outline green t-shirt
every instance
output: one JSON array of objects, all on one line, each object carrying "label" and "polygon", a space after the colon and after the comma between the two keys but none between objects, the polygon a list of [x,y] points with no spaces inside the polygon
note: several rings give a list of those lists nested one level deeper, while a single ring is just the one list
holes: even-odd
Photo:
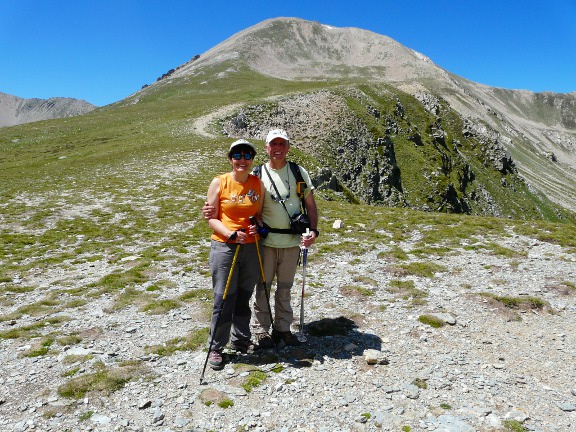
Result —
[{"label": "green t-shirt", "polygon": [[[269,163],[265,164],[270,174],[270,178],[263,166],[261,169],[261,177],[265,190],[265,195],[263,204],[262,217],[263,222],[272,228],[285,229],[290,229],[289,216],[279,200],[280,199],[285,199],[284,204],[291,216],[300,212],[300,205],[301,201],[297,194],[296,178],[290,168],[289,163],[284,167],[277,170],[270,168]],[[274,233],[270,232],[265,240],[263,238],[263,244],[268,247],[283,248],[298,246],[301,239],[299,234],[290,234]],[[314,189],[309,175],[306,170],[300,167],[300,171],[307,186],[304,193],[306,197]],[[279,198],[270,179],[271,176],[280,194]]]}]

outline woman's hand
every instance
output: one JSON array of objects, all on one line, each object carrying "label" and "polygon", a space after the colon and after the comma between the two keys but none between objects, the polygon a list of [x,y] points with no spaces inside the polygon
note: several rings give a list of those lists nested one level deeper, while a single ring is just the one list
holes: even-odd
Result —
[{"label": "woman's hand", "polygon": [[238,230],[240,231],[237,231],[237,236],[235,240],[235,243],[241,244],[245,243],[248,239],[250,235],[250,234],[242,230]]}]

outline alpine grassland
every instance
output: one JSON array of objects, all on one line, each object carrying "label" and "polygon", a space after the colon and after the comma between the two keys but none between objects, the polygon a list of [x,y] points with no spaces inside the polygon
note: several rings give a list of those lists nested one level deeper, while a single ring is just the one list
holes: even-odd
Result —
[{"label": "alpine grassland", "polygon": [[[198,331],[205,324],[210,296],[209,285],[188,287],[188,294],[177,293],[179,273],[185,272],[207,277],[210,232],[200,213],[212,177],[228,170],[227,147],[237,137],[225,135],[217,112],[225,108],[265,105],[269,100],[327,90],[345,97],[355,119],[363,123],[374,139],[387,137],[394,141],[404,191],[413,203],[435,203],[428,186],[418,187],[425,179],[418,173],[442,170],[442,155],[453,151],[441,141],[429,141],[431,119],[413,97],[388,87],[337,81],[299,82],[270,78],[248,70],[229,71],[226,63],[184,78],[164,80],[125,99],[82,116],[0,128],[0,304],[9,311],[16,295],[30,296],[29,305],[1,314],[0,321],[17,321],[23,314],[35,316],[41,323],[80,308],[95,297],[112,296],[107,314],[133,306],[149,314],[165,314],[192,303],[199,318]],[[399,277],[410,275],[429,277],[445,270],[440,264],[427,262],[426,257],[457,253],[458,248],[482,248],[514,258],[515,252],[497,245],[498,239],[513,235],[528,235],[576,249],[576,232],[573,215],[530,193],[518,182],[518,197],[508,189],[502,199],[525,211],[519,218],[506,218],[448,213],[443,205],[435,212],[366,202],[357,191],[344,188],[337,192],[320,186],[316,193],[320,216],[319,229],[322,234],[309,259],[319,263],[327,256],[337,254],[349,256],[351,261],[368,251],[376,251],[383,260],[396,260]],[[294,140],[290,154],[313,174],[328,166],[345,165],[347,160],[335,150],[314,153],[314,147]],[[391,138],[381,117],[392,118],[399,100],[404,111],[393,119],[401,129],[411,128],[417,143],[399,135]],[[492,179],[472,156],[475,150],[472,142],[466,157],[479,177],[485,176],[485,186],[502,182],[499,173]],[[2,338],[43,336],[38,326],[16,327],[0,334]],[[450,111],[442,121],[447,134],[464,143],[465,137],[457,134],[460,119]],[[35,285],[19,283],[24,277],[44,274],[47,269],[59,269],[59,277]],[[381,120],[370,117],[362,103],[364,97],[377,105]],[[267,160],[262,137],[250,138],[259,148],[255,164]],[[165,353],[190,342],[176,339],[159,351]],[[402,250],[401,242],[417,237],[417,246],[412,250]],[[449,170],[437,182],[456,182],[456,173]],[[363,287],[353,288],[364,296],[374,296],[379,291]],[[51,324],[53,332],[66,317],[62,315]],[[335,220],[342,220],[344,228],[334,228]],[[489,191],[498,200],[498,187]],[[169,281],[162,272],[171,268]],[[351,90],[363,96],[350,98]],[[401,280],[395,289],[406,289]]]}]

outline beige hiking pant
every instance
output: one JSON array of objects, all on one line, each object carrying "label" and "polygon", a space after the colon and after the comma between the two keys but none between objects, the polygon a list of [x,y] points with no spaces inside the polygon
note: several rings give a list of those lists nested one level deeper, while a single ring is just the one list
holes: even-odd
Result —
[{"label": "beige hiking pant", "polygon": [[[280,332],[289,331],[293,318],[293,311],[291,305],[291,289],[294,282],[300,250],[298,246],[295,247],[283,248],[261,247],[261,251],[267,291],[270,295],[273,281],[276,280],[276,287],[273,299],[274,304],[273,308],[274,325],[274,329]],[[266,293],[261,279],[256,288],[254,307],[253,333],[269,332],[271,326],[270,315]],[[268,295],[268,299],[269,297],[272,303],[272,297]]]}]

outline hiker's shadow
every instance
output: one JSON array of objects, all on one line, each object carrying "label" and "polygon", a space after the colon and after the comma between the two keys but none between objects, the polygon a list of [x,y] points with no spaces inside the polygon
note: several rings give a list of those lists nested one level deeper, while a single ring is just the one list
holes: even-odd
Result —
[{"label": "hiker's shadow", "polygon": [[285,362],[295,367],[309,367],[316,361],[323,363],[327,358],[340,359],[350,359],[356,356],[361,356],[366,349],[381,350],[382,340],[376,335],[358,331],[358,327],[354,321],[348,318],[342,316],[335,318],[325,318],[305,324],[304,332],[307,341],[299,346],[278,346],[274,349],[258,350],[251,355],[231,358],[231,362],[246,363],[257,365]]}]

